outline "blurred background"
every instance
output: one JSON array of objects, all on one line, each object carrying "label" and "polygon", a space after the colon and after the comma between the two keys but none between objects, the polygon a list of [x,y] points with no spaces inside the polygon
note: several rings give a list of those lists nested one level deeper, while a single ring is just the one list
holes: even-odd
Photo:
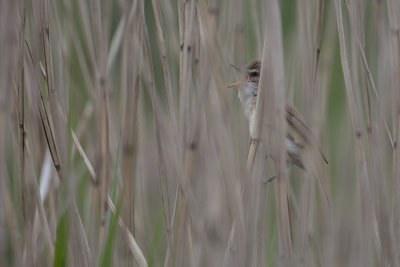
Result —
[{"label": "blurred background", "polygon": [[[0,0],[0,266],[400,266],[400,155],[398,147],[400,120],[400,2],[396,0],[310,1],[273,0],[150,0],[64,0],[56,1]],[[248,125],[235,89],[225,87],[244,78],[228,65],[243,65],[252,59],[262,58],[264,46],[272,56],[268,63],[269,75],[283,77],[277,89],[299,109],[329,160],[328,165],[314,159],[316,175],[292,166],[289,176],[265,185],[264,180],[277,172],[266,154],[268,141],[260,143],[254,160],[250,160]],[[270,95],[266,88],[266,105]]]}]

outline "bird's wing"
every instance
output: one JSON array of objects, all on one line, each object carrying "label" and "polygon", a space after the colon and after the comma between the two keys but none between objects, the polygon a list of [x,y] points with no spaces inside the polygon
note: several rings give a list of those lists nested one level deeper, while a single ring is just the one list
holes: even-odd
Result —
[{"label": "bird's wing", "polygon": [[299,111],[290,103],[286,100],[286,117],[288,125],[288,134],[292,135],[292,137],[296,139],[300,138],[304,140],[306,142],[310,144],[312,143],[317,146],[323,159],[327,164],[328,162],[324,154],[317,144],[315,136],[313,134],[310,129],[305,123],[301,116]]},{"label": "bird's wing", "polygon": [[296,136],[300,136],[304,141],[308,142],[308,143],[312,141],[312,133],[308,126],[306,125],[299,112],[292,104],[287,101],[286,102],[286,117],[288,124],[288,126],[292,128],[296,132]]}]

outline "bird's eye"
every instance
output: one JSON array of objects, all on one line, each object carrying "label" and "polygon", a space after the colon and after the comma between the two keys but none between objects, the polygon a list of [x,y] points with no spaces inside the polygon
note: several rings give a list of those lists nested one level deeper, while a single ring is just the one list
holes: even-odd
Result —
[{"label": "bird's eye", "polygon": [[257,71],[252,71],[248,74],[251,74],[248,76],[253,77],[258,77],[259,76],[259,72]]}]

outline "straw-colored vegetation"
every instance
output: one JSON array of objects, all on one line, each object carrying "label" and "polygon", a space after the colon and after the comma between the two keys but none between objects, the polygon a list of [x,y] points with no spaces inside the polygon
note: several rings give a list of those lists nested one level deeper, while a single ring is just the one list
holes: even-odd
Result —
[{"label": "straw-colored vegetation", "polygon": [[[396,0],[334,0],[330,1],[252,0],[62,0],[56,1],[0,0],[0,266],[396,266],[400,265],[400,2]],[[284,101],[285,97],[299,109],[329,161],[327,166],[314,151],[306,151],[304,160],[307,172],[295,167],[286,169]],[[262,59],[260,86],[257,99],[255,127],[251,138],[235,89],[225,87],[243,78],[228,66],[231,62],[240,66],[254,58]],[[263,182],[276,173],[277,177],[271,184]]]}]

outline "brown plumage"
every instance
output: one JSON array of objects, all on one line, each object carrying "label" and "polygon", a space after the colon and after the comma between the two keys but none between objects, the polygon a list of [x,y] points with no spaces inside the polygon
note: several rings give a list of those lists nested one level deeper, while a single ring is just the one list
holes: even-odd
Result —
[{"label": "brown plumage", "polygon": [[[286,100],[287,135],[285,141],[286,150],[288,155],[288,162],[293,163],[303,169],[304,167],[302,160],[302,155],[305,148],[314,146],[318,148],[322,158],[327,164],[328,162],[322,151],[320,150],[316,139],[309,128],[305,123],[297,109],[290,103]],[[241,68],[232,65],[235,69],[244,75],[244,80],[233,84],[228,87],[238,87],[238,96],[242,104],[246,116],[249,121],[250,134],[252,134],[257,94],[260,75],[261,63],[259,60],[253,60]]]}]

